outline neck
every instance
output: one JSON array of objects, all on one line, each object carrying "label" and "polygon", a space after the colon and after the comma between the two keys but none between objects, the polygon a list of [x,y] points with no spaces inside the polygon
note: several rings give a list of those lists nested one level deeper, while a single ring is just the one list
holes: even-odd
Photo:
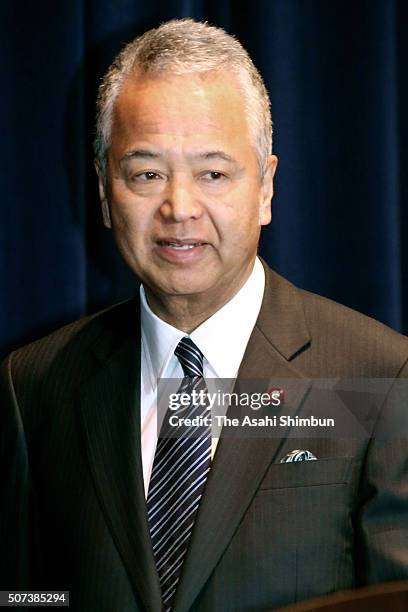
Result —
[{"label": "neck", "polygon": [[225,283],[223,290],[215,292],[207,292],[191,295],[165,295],[154,291],[145,285],[145,290],[148,303],[154,314],[167,323],[176,328],[188,334],[195,330],[201,324],[208,319],[234,297],[246,282],[252,271],[253,267],[251,267],[245,276],[235,286]]}]

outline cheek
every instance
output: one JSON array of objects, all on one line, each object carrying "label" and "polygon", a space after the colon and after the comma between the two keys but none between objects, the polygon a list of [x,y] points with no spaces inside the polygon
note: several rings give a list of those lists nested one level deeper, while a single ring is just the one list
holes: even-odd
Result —
[{"label": "cheek", "polygon": [[221,206],[217,205],[213,207],[212,212],[214,223],[222,233],[224,238],[227,238],[231,242],[251,239],[259,230],[259,203],[254,197],[254,193],[249,190],[245,190],[236,193],[234,197],[228,199],[228,201],[223,202]]},{"label": "cheek", "polygon": [[130,197],[117,197],[113,192],[111,202],[111,209],[112,225],[120,239],[119,232],[123,233],[129,239],[128,233],[134,235],[134,238],[140,238],[141,235],[146,232],[151,220],[150,208],[145,201],[139,202],[134,196]]}]

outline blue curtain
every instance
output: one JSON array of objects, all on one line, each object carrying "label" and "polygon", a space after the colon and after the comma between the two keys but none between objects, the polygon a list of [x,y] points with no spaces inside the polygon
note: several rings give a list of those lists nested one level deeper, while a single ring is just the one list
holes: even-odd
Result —
[{"label": "blue curtain", "polygon": [[263,231],[261,254],[278,271],[302,287],[328,296],[378,319],[401,331],[408,331],[408,241],[408,157],[407,153],[408,129],[408,5],[402,0],[253,0],[241,3],[233,0],[60,0],[56,2],[10,2],[1,4],[0,17],[4,65],[0,100],[2,123],[1,155],[0,278],[0,348],[3,353],[64,323],[135,293],[135,281],[116,253],[110,232],[102,227],[92,160],[93,116],[97,84],[115,54],[127,42],[150,27],[171,18],[191,16],[223,27],[240,38],[263,74],[271,95],[275,129],[274,148],[280,159],[271,225]]}]

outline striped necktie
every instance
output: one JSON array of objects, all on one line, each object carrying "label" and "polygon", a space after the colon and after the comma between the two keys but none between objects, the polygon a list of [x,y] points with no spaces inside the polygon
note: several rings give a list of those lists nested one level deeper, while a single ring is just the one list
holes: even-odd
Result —
[{"label": "striped necktie", "polygon": [[[186,554],[195,518],[210,467],[211,459],[211,425],[201,425],[184,429],[181,436],[179,429],[177,437],[171,437],[175,432],[169,433],[169,425],[165,418],[160,433],[154,459],[147,501],[147,510],[152,543],[162,594],[163,609],[167,611],[171,610],[184,559]],[[175,352],[183,369],[184,377],[177,393],[208,392],[203,375],[203,355],[190,338],[184,337],[177,346]],[[209,417],[206,404],[190,403],[179,416],[191,418],[198,416]]]}]

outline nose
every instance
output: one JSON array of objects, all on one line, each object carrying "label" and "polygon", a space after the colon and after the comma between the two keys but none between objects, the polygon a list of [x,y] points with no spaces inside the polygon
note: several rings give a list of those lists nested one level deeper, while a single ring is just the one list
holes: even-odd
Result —
[{"label": "nose", "polygon": [[202,213],[202,207],[199,201],[194,184],[193,180],[184,175],[182,176],[172,176],[167,182],[163,201],[160,208],[160,212],[166,220],[177,222],[183,222],[192,219],[196,219],[200,217]]}]

